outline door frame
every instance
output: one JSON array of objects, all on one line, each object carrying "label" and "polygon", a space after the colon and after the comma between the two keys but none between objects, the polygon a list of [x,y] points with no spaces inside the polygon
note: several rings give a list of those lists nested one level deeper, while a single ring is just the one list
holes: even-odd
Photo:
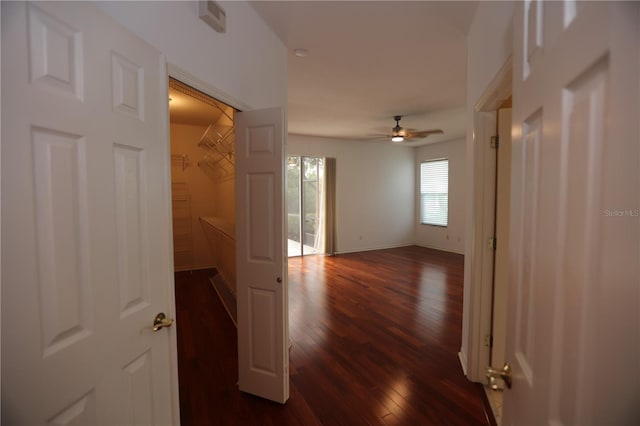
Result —
[{"label": "door frame", "polygon": [[[229,106],[239,111],[245,111],[254,109],[247,104],[219,89],[199,79],[171,62],[167,62],[167,88],[168,86],[168,78],[171,77],[180,81]],[[167,106],[167,114],[169,113],[168,104]]]},{"label": "door frame", "polygon": [[463,369],[468,379],[474,382],[486,383],[486,369],[489,365],[491,348],[485,342],[486,336],[491,336],[492,330],[493,267],[495,250],[488,250],[488,238],[495,235],[495,179],[495,153],[489,148],[491,136],[495,135],[498,109],[502,102],[512,94],[512,75],[513,67],[511,54],[488,85],[483,93],[474,105],[473,116],[473,151],[471,160],[473,173],[471,192],[472,196],[472,227],[468,232],[471,250],[468,254],[470,269],[470,283],[464,288],[469,294],[464,297],[469,309],[467,341],[461,344],[467,348],[466,355],[461,352],[459,354]]},{"label": "door frame", "polygon": [[[223,91],[197,78],[171,62],[165,61],[166,65],[166,71],[163,89],[164,98],[168,99],[169,78],[173,78],[205,94],[214,98],[239,111],[248,110],[252,109],[249,105],[229,95]],[[179,390],[178,361],[177,332],[172,332],[170,339],[170,355],[172,364],[171,379],[171,384],[174,389]],[[171,141],[170,130],[169,102],[165,105],[165,136],[162,141],[165,145],[166,152],[170,153],[170,145]],[[173,253],[173,238],[171,238],[173,232],[172,225],[173,215],[171,203],[170,195],[166,206],[168,221],[165,228],[171,232],[169,240],[170,248],[169,246],[170,253]],[[171,194],[171,163],[170,155],[165,157],[166,164],[165,170],[168,172],[164,178],[164,186],[168,194]],[[172,293],[171,298],[175,307],[175,268],[172,262],[167,270],[170,275]],[[180,424],[179,413],[179,397],[177,391],[173,396],[174,400],[173,403],[178,409],[174,411],[179,414],[173,420],[176,425]]]}]

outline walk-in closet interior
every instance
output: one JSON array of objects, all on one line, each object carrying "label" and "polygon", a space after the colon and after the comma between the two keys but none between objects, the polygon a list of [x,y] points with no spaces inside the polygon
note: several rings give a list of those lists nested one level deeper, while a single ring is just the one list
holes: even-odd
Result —
[{"label": "walk-in closet interior", "polygon": [[223,103],[174,79],[170,79],[169,92],[173,234],[175,272],[201,269],[216,268],[211,274],[214,286],[222,298],[235,297],[236,276],[235,271],[235,202],[234,109]]}]

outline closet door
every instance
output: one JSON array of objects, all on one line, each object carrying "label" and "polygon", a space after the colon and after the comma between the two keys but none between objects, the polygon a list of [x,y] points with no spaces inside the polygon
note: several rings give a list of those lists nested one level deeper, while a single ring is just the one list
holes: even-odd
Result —
[{"label": "closet door", "polygon": [[152,329],[155,315],[162,311],[170,318],[174,310],[172,291],[169,214],[166,68],[161,54],[114,22],[89,2],[30,3],[2,2],[2,22],[2,423],[16,425],[68,424],[107,425],[163,424],[179,422],[175,362],[175,328]]},{"label": "closet door", "polygon": [[239,389],[283,404],[289,397],[288,307],[287,275],[284,261],[285,257],[284,163],[283,142],[284,116],[280,108],[241,112],[236,114],[236,206],[238,337],[239,375]]}]

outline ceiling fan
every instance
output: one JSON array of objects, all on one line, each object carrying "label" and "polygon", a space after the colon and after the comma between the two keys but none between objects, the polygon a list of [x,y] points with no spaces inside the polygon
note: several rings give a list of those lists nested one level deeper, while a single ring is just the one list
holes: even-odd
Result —
[{"label": "ceiling fan", "polygon": [[390,138],[394,142],[402,142],[406,140],[422,139],[432,134],[441,134],[444,132],[440,129],[435,129],[419,131],[414,129],[405,129],[399,125],[399,121],[401,120],[402,116],[398,115],[393,117],[396,122],[396,126],[392,128],[392,132],[391,135],[385,135],[385,138]]}]

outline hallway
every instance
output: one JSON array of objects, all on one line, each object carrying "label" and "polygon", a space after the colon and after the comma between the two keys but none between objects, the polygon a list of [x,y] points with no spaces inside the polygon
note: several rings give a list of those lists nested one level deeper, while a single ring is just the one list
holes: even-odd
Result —
[{"label": "hallway", "polygon": [[368,424],[487,424],[481,386],[467,381],[462,372],[457,356],[461,333],[463,256],[417,247],[394,249],[348,254],[333,257],[313,256],[289,259],[290,324],[292,347],[290,352],[291,396],[287,404],[283,406],[237,392],[237,350],[236,331],[208,280],[206,271],[176,273],[176,280],[181,416],[183,425],[216,424],[343,424],[347,425]]}]

